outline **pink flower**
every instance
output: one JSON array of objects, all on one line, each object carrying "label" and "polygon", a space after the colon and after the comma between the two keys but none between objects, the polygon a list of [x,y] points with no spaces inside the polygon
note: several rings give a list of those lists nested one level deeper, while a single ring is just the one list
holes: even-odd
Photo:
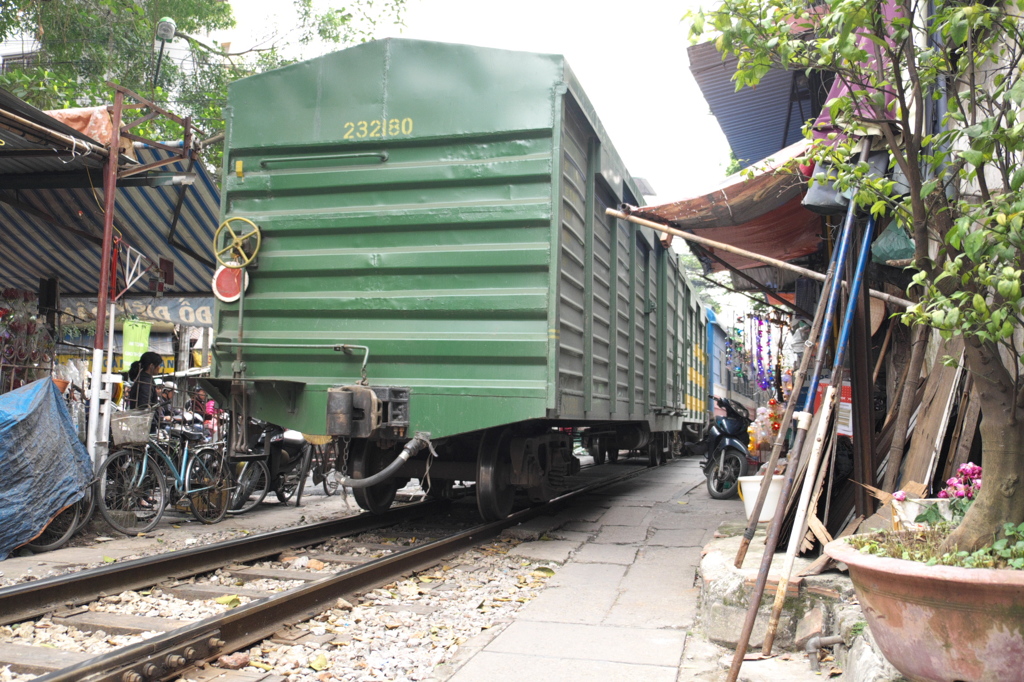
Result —
[{"label": "pink flower", "polygon": [[900,490],[893,493],[893,499],[901,502],[906,500],[907,495],[905,491]]},{"label": "pink flower", "polygon": [[941,499],[947,499],[949,496],[946,490],[942,490],[937,493],[937,497]]}]

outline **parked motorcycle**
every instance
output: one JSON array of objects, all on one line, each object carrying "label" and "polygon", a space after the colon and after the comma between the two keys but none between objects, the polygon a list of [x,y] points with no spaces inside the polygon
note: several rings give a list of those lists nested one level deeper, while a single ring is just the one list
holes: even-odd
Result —
[{"label": "parked motorcycle", "polygon": [[715,499],[728,499],[736,496],[738,492],[738,478],[746,475],[751,468],[756,469],[759,464],[758,460],[752,458],[747,448],[748,435],[747,430],[751,422],[748,410],[736,401],[715,397],[716,403],[726,411],[726,416],[714,418],[701,441],[687,446],[690,453],[704,455],[701,467],[706,477],[708,493]]},{"label": "parked motorcycle", "polygon": [[249,425],[258,435],[250,452],[243,455],[236,453],[231,457],[235,468],[236,482],[229,509],[233,513],[241,513],[259,504],[270,490],[274,491],[280,503],[287,504],[294,495],[296,506],[301,506],[301,498],[305,480],[309,470],[312,449],[299,432],[284,429],[280,426],[252,419]]}]

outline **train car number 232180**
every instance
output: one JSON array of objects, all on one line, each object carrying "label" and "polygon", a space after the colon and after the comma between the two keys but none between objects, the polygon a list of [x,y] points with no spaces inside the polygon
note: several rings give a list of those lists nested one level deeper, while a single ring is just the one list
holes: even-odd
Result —
[{"label": "train car number 232180", "polygon": [[414,127],[413,118],[391,118],[366,121],[347,122],[343,123],[344,132],[343,139],[357,139],[394,137],[400,135],[411,135]]}]

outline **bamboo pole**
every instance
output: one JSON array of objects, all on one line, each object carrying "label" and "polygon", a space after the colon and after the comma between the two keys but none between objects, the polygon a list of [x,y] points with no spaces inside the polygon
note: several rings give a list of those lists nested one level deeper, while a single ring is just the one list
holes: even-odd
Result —
[{"label": "bamboo pole", "polygon": [[[825,275],[787,262],[735,247],[731,245],[707,239],[672,227],[634,216],[615,209],[609,208],[604,212],[610,216],[629,221],[668,234],[680,237],[688,241],[758,261],[793,272],[813,280],[825,282]],[[904,308],[914,306],[913,302],[876,290],[870,289],[868,293],[873,297]]]},{"label": "bamboo pole", "polygon": [[818,432],[808,461],[807,474],[804,479],[799,502],[786,556],[778,582],[777,590],[762,649],[764,655],[770,654],[774,641],[796,555],[805,532],[809,503],[815,480],[814,472],[819,465],[822,449],[834,402],[841,391],[844,362],[854,318],[859,302],[860,289],[865,278],[866,265],[876,221],[872,218],[866,226],[851,289],[832,371],[830,384],[824,400]]},{"label": "bamboo pole", "polygon": [[[805,342],[805,350],[798,370],[794,376],[789,400],[768,463],[768,472],[773,472],[781,453],[785,435],[791,425],[810,362],[815,342],[820,344],[811,384],[812,390],[816,390],[818,374],[823,363],[824,354],[832,328],[832,320],[839,295],[839,264],[845,262],[853,223],[854,215],[850,209],[844,221],[837,246],[834,250],[826,275],[826,284],[819,299],[811,329]],[[734,561],[736,567],[741,568],[750,544],[756,532],[757,524],[769,487],[762,484]],[[790,453],[790,458],[799,457],[800,450]],[[788,499],[789,489],[780,499]],[[804,411],[810,411],[806,406]]]}]

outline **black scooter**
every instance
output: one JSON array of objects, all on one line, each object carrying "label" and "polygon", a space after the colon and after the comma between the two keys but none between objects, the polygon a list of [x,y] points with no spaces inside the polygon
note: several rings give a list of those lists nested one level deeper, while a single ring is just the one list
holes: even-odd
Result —
[{"label": "black scooter", "polygon": [[[248,477],[250,486],[266,486],[259,496],[260,502],[267,491],[274,491],[280,503],[287,504],[294,495],[296,507],[300,506],[306,477],[311,463],[312,448],[299,432],[285,429],[281,426],[250,418],[250,434],[257,434],[251,439],[256,442],[246,455],[234,455],[234,461],[262,459],[267,473],[261,475],[257,472]],[[236,511],[257,489],[245,490],[240,480],[231,506]]]},{"label": "black scooter", "polygon": [[738,492],[738,478],[746,475],[752,467],[755,471],[760,462],[751,457],[747,447],[748,434],[747,430],[751,422],[749,413],[745,407],[733,400],[713,397],[717,404],[726,411],[726,416],[713,419],[702,441],[686,446],[690,453],[705,456],[700,465],[706,477],[708,493],[715,499],[728,499],[736,496]]}]

